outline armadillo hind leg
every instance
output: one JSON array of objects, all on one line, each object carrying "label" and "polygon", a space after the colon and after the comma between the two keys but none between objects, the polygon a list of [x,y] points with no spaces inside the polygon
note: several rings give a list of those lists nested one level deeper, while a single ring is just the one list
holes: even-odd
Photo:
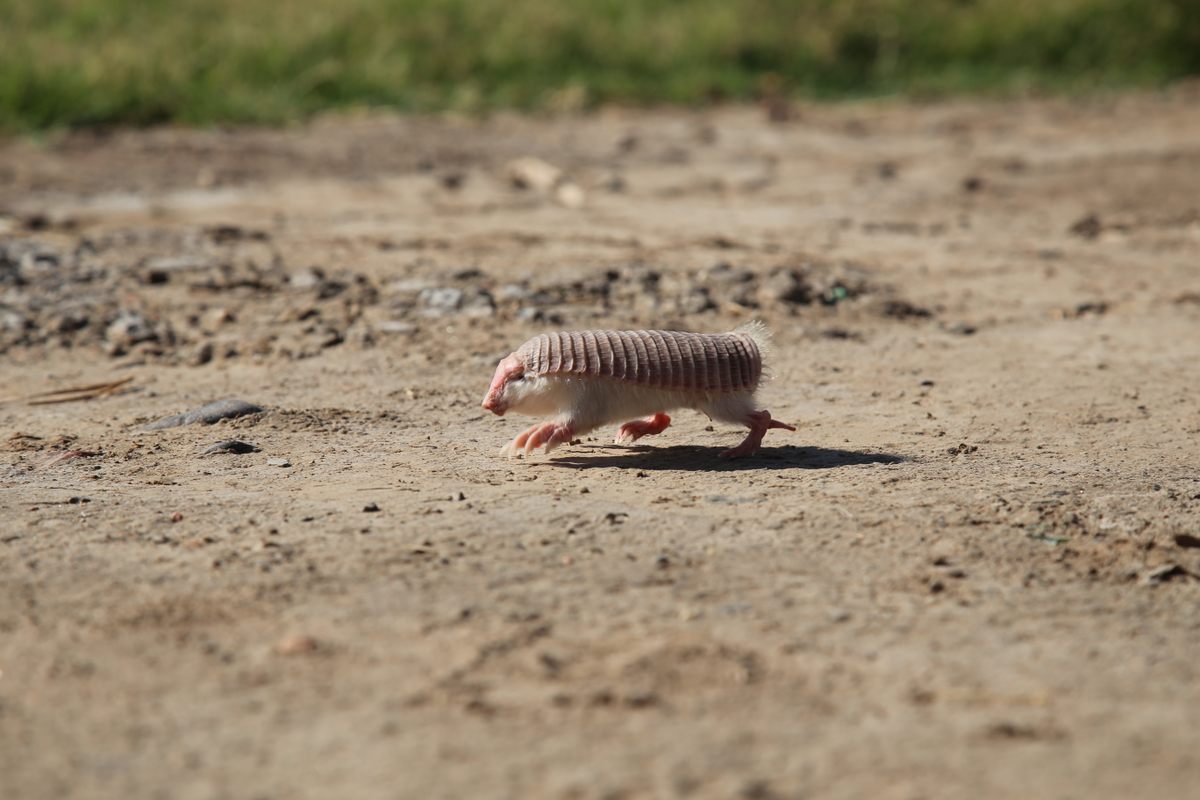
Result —
[{"label": "armadillo hind leg", "polygon": [[795,431],[795,427],[773,419],[768,410],[759,410],[751,413],[745,421],[750,430],[745,439],[737,446],[721,453],[722,458],[735,458],[752,455],[759,451],[764,435],[768,430],[776,428]]},{"label": "armadillo hind leg", "polygon": [[671,423],[671,419],[667,414],[659,412],[647,417],[627,422],[621,426],[614,441],[615,444],[631,443],[644,436],[658,434],[665,430]]}]

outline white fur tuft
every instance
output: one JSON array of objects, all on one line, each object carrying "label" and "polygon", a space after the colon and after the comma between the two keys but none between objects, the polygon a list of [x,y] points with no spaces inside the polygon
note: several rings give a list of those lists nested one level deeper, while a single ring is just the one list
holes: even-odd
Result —
[{"label": "white fur tuft", "polygon": [[759,320],[751,320],[738,325],[732,332],[749,336],[758,348],[764,364],[773,349],[772,334],[769,328]]}]

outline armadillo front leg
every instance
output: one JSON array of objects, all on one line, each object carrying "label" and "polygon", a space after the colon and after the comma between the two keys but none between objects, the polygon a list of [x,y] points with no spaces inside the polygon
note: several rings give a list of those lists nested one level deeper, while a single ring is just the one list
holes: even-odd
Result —
[{"label": "armadillo front leg", "polygon": [[626,423],[621,426],[614,441],[616,445],[635,441],[643,436],[659,434],[671,424],[671,418],[666,414],[660,412],[647,417]]},{"label": "armadillo front leg", "polygon": [[737,446],[721,453],[722,458],[736,458],[755,454],[759,451],[764,436],[767,430],[777,428],[795,431],[795,427],[772,419],[770,413],[764,410],[748,413],[745,423],[750,429],[745,439]]},{"label": "armadillo front leg", "polygon": [[510,457],[523,453],[528,456],[533,450],[544,445],[547,453],[560,444],[570,442],[574,435],[573,426],[568,422],[552,421],[535,424],[523,432],[502,449],[502,453]]}]

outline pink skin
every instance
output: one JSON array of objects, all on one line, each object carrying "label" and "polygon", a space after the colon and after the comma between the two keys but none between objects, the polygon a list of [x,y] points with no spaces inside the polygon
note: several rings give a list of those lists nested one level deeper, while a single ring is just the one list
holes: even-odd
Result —
[{"label": "pink skin", "polygon": [[615,445],[632,442],[644,436],[658,434],[664,431],[671,423],[671,418],[666,414],[660,412],[645,418],[632,421],[622,425],[614,441]]},{"label": "pink skin", "polygon": [[777,428],[795,431],[795,427],[772,419],[767,410],[750,413],[746,421],[750,431],[745,439],[737,446],[721,453],[721,458],[735,458],[753,455],[759,451],[764,435],[768,430]]},{"label": "pink skin", "polygon": [[[548,452],[558,445],[570,442],[575,437],[575,431],[569,422],[542,422],[531,426],[515,438],[505,449],[511,454],[523,452],[527,455],[543,445]],[[766,432],[775,428],[796,431],[795,427],[772,419],[767,410],[750,413],[744,422],[751,430],[739,445],[719,454],[724,458],[735,458],[753,455],[759,451]],[[500,361],[481,407],[501,417],[508,409],[502,398],[507,382],[525,373],[524,363],[515,352]],[[659,434],[669,427],[672,419],[662,412],[622,424],[616,438],[616,443],[632,442],[644,436]]]},{"label": "pink skin", "polygon": [[547,453],[560,444],[570,442],[573,437],[573,431],[569,425],[551,422],[546,422],[533,425],[515,438],[509,446],[511,452],[523,451],[527,455],[539,447],[544,445]]},{"label": "pink skin", "polygon": [[488,390],[482,404],[483,408],[492,412],[498,416],[503,416],[507,409],[501,398],[506,384],[513,377],[523,374],[524,370],[523,362],[516,353],[511,353],[499,362]]}]

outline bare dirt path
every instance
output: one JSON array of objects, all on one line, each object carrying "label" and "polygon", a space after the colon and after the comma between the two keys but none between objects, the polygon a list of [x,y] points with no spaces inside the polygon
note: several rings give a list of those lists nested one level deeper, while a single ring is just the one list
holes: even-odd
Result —
[{"label": "bare dirt path", "polygon": [[[129,131],[0,145],[0,792],[3,797],[1053,797],[1190,797],[1200,777],[1200,397],[1200,92],[1184,89],[1094,100],[802,108],[790,123],[769,123],[759,111],[612,112],[578,120],[331,120],[285,132]],[[497,358],[535,332],[556,327],[669,327],[721,331],[754,316],[772,325],[778,345],[766,405],[799,432],[772,431],[759,458],[726,464],[715,457],[741,435],[686,414],[644,446],[615,447],[608,430],[547,456],[508,462],[495,455],[522,420],[486,418],[478,406]],[[229,396],[260,404],[265,412],[209,425],[144,430],[145,423]],[[567,189],[514,188],[506,164],[533,155],[564,169]],[[31,394],[131,379],[96,399],[35,406]],[[227,438],[256,445],[257,453],[200,455]]]}]

